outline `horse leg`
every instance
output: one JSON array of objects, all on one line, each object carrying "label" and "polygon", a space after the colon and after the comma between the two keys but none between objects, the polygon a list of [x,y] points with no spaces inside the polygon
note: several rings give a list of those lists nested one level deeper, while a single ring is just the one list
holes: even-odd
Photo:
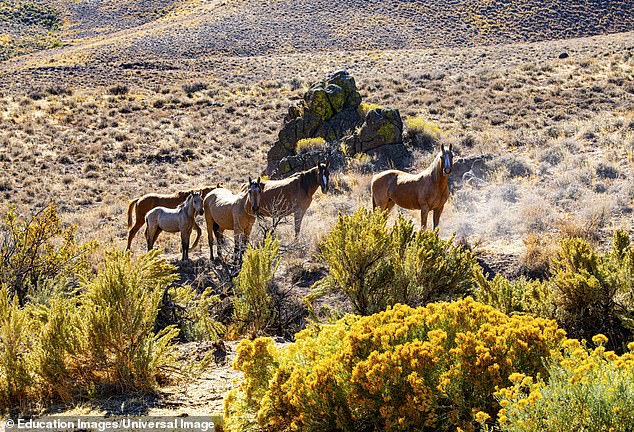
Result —
[{"label": "horse leg", "polygon": [[299,209],[295,211],[294,216],[294,221],[295,237],[296,239],[299,235],[303,218],[304,214],[305,214],[305,210]]},{"label": "horse leg", "polygon": [[426,230],[427,220],[429,209],[427,206],[423,205],[422,207],[421,205],[421,230]]},{"label": "horse leg", "polygon": [[181,230],[181,237],[182,257],[182,261],[188,261],[188,257],[189,245],[191,233],[191,229],[187,230],[188,229],[184,230]]},{"label": "horse leg", "polygon": [[234,227],[234,261],[238,263],[241,261],[242,255],[242,249],[243,249],[242,245],[244,237],[244,233],[241,227]]},{"label": "horse leg", "polygon": [[144,233],[146,240],[148,252],[152,249],[152,232],[151,234],[149,225],[147,225]]},{"label": "horse leg", "polygon": [[[214,227],[215,223],[212,216],[210,211],[206,210],[204,213],[205,217],[207,233],[208,240],[210,251],[210,261],[214,261],[213,249]],[[218,251],[219,253],[219,248]]]},{"label": "horse leg", "polygon": [[223,231],[219,229],[219,227],[214,229],[214,234],[216,238],[217,246],[217,254],[219,259],[222,260],[221,253],[221,248],[223,243],[224,245],[224,238]]},{"label": "horse leg", "polygon": [[152,247],[151,245],[152,249],[154,245],[157,240],[159,235],[162,231],[162,229],[161,228],[157,226],[151,241]]},{"label": "horse leg", "polygon": [[137,220],[134,225],[128,232],[127,246],[125,250],[128,251],[131,249],[131,244],[134,238],[138,232],[142,227],[144,223],[144,220],[138,221],[140,220]]},{"label": "horse leg", "polygon": [[438,227],[441,214],[443,210],[444,206],[441,206],[433,210],[433,228],[435,229]]}]

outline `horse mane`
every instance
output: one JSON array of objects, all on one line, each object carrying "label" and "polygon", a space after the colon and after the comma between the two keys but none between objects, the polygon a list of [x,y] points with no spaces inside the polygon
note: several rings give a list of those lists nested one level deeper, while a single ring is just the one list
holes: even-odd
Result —
[{"label": "horse mane", "polygon": [[177,210],[181,210],[185,205],[187,201],[187,200],[191,194],[190,192],[187,196],[187,198],[179,204],[176,208]]},{"label": "horse mane", "polygon": [[299,173],[300,188],[306,193],[310,193],[309,192],[311,188],[318,183],[317,176],[313,174],[316,169],[317,171],[317,166],[310,169]]},{"label": "horse mane", "polygon": [[431,179],[435,182],[437,182],[441,171],[441,157],[442,151],[436,154],[433,160],[430,164],[423,172],[424,175],[430,175]]}]

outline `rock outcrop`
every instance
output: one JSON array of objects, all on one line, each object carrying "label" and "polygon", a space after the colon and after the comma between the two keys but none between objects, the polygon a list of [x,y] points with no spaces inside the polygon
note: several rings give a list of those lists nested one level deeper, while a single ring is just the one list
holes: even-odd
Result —
[{"label": "rock outcrop", "polygon": [[[388,156],[403,154],[405,150],[402,144],[403,123],[397,109],[380,107],[371,109],[366,113],[360,108],[361,100],[354,78],[345,71],[338,71],[325,79],[312,85],[298,104],[290,107],[283,126],[278,135],[278,139],[268,153],[266,174],[275,177],[282,177],[294,172],[314,165],[316,160],[335,159],[341,163],[342,156],[339,143],[344,144],[346,156],[351,156],[359,152],[370,153],[384,152]],[[320,151],[298,154],[297,143],[300,139],[320,137],[332,145]]]}]

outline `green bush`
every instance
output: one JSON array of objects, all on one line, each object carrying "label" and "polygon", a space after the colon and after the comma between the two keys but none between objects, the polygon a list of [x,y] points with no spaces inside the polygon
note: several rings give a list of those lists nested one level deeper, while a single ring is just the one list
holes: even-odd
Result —
[{"label": "green bush", "polygon": [[566,238],[562,240],[550,263],[549,273],[552,277],[542,282],[521,280],[511,282],[499,276],[488,282],[482,275],[478,277],[478,299],[505,311],[529,312],[543,317],[556,319],[571,337],[589,340],[596,334],[606,334],[610,340],[610,348],[622,352],[634,331],[634,252],[629,235],[620,229],[614,233],[611,249],[603,254],[586,240],[579,238]]},{"label": "green bush", "polygon": [[414,144],[420,148],[429,149],[436,149],[440,140],[441,135],[443,132],[441,128],[435,123],[424,119],[420,117],[407,117],[404,121],[407,131],[408,136],[412,139]]},{"label": "green bush", "polygon": [[87,257],[96,247],[96,242],[90,242],[84,245],[78,245],[75,240],[76,226],[64,228],[58,214],[56,204],[51,204],[27,220],[23,220],[19,217],[15,208],[11,208],[7,213],[4,224],[0,229],[0,280],[8,288],[10,296],[17,295],[20,305],[24,305],[29,291],[35,289],[41,283],[51,283],[71,286],[77,284],[79,278],[88,274],[90,267]]},{"label": "green bush", "polygon": [[166,377],[174,366],[173,341],[179,331],[173,327],[168,327],[156,333],[153,328],[163,293],[175,278],[174,268],[153,251],[131,262],[129,253],[107,252],[104,268],[92,279],[82,283],[83,292],[70,296],[61,290],[55,290],[45,303],[29,303],[22,308],[5,286],[0,287],[0,410],[13,409],[27,410],[34,404],[56,400],[69,401],[82,395],[98,393],[114,389],[118,391],[153,391],[160,380]]},{"label": "green bush", "polygon": [[279,263],[279,241],[268,234],[259,247],[249,247],[245,253],[241,269],[234,281],[234,314],[233,333],[240,335],[248,333],[252,335],[258,335],[273,323],[276,317],[272,299],[271,284]]},{"label": "green bush", "polygon": [[115,385],[119,390],[136,390],[151,391],[156,385],[157,379],[165,376],[166,368],[172,365],[173,359],[171,349],[172,340],[178,335],[178,330],[171,325],[155,334],[153,330],[160,304],[165,291],[171,282],[176,279],[175,268],[159,256],[159,251],[151,251],[139,258],[136,262],[130,260],[130,256],[119,251],[107,252],[105,266],[96,277],[85,285],[86,292],[82,300],[82,320],[86,350],[90,353],[91,369],[106,375],[96,378]]},{"label": "green bush", "polygon": [[356,313],[366,315],[383,310],[390,302],[389,298],[390,294],[388,284],[392,279],[392,269],[390,259],[392,248],[392,242],[389,229],[386,224],[388,216],[387,212],[373,212],[362,207],[352,215],[339,215],[336,224],[319,246],[319,258],[328,265],[329,275],[319,287],[323,292],[334,291],[342,291],[352,304]]},{"label": "green bush", "polygon": [[[452,236],[449,240],[441,240],[437,230],[431,231],[426,230],[415,232],[407,243],[402,242],[408,237],[399,239],[397,235],[394,265],[394,301],[416,306],[435,301],[459,298],[470,292],[474,284],[474,274],[481,273],[474,256],[468,249],[454,244]],[[399,220],[393,229],[393,234],[398,233],[404,224],[406,232],[413,231],[412,221]],[[398,253],[404,246],[404,254]]]},{"label": "green bush", "polygon": [[453,238],[446,240],[439,239],[438,231],[414,231],[413,223],[400,215],[392,227],[387,226],[388,213],[361,208],[352,215],[339,215],[337,223],[319,246],[319,257],[329,268],[329,276],[316,286],[313,293],[313,298],[332,292],[341,292],[350,300],[355,312],[364,315],[378,312],[393,304],[404,303],[416,306],[437,300],[445,300],[464,295],[470,291],[474,282],[473,271],[477,264],[472,253],[464,248],[453,244]]},{"label": "green bush", "polygon": [[170,318],[170,322],[176,323],[180,330],[180,337],[186,341],[216,341],[225,333],[226,329],[224,325],[216,320],[214,311],[220,300],[218,296],[214,294],[211,288],[208,288],[199,295],[189,286],[183,287],[171,287],[168,292],[173,314]]},{"label": "green bush", "polygon": [[324,138],[320,137],[313,138],[304,138],[297,141],[296,148],[296,153],[303,153],[315,150],[322,150],[327,148],[327,144]]}]

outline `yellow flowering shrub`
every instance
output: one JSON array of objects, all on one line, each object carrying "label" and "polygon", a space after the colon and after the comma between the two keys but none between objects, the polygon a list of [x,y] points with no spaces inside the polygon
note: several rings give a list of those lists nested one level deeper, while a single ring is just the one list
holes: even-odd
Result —
[{"label": "yellow flowering shrub", "polygon": [[[493,397],[494,390],[511,385],[508,376],[514,373],[533,375],[544,372],[543,361],[551,355],[551,350],[558,349],[565,336],[553,321],[525,316],[509,316],[468,298],[453,303],[435,303],[415,309],[401,304],[367,317],[347,316],[334,324],[310,327],[296,335],[296,343],[275,351],[269,338],[242,342],[238,349],[238,359],[234,366],[245,373],[243,384],[225,400],[225,424],[228,431],[252,429],[269,431],[292,430],[455,430],[458,426],[468,431],[497,414],[499,406]],[[261,355],[258,374],[252,372],[255,355]]]},{"label": "yellow flowering shrub", "polygon": [[510,377],[514,385],[496,392],[496,397],[503,408],[498,412],[498,425],[500,430],[511,432],[530,432],[535,431],[564,432],[580,430],[591,432],[598,431],[626,432],[634,429],[634,343],[629,344],[630,351],[620,356],[605,349],[608,339],[603,335],[596,335],[593,339],[593,343],[599,346],[591,350],[574,338],[564,342],[563,351],[550,361],[547,370],[549,379],[545,380],[539,376],[534,380],[529,376]]}]

